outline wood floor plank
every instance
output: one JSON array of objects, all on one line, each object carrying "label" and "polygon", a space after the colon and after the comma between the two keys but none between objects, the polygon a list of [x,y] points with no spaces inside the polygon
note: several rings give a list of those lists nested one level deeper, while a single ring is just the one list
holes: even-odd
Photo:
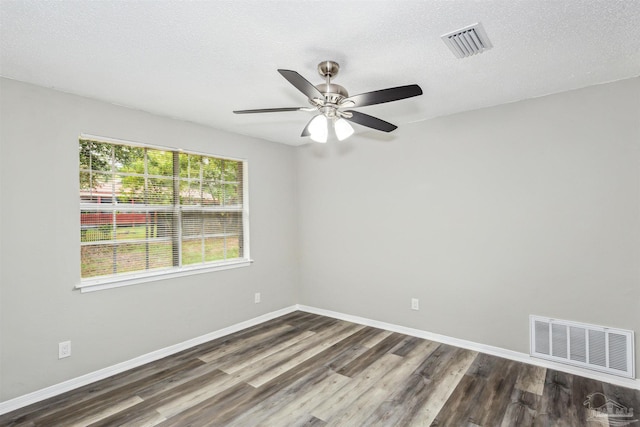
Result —
[{"label": "wood floor plank", "polygon": [[112,403],[107,407],[105,407],[97,411],[85,412],[85,415],[79,417],[77,413],[74,413],[64,421],[64,425],[71,427],[85,427],[94,422],[105,418],[113,414],[119,413],[128,409],[143,401],[142,399],[136,396],[133,396],[120,401]]},{"label": "wood floor plank", "polygon": [[304,422],[300,424],[294,423],[293,426],[300,426],[317,427],[321,427],[326,425],[326,422],[312,416],[309,419]]},{"label": "wood floor plank", "polygon": [[229,374],[212,379],[208,384],[200,386],[199,388],[188,393],[183,393],[181,396],[155,408],[155,410],[168,419],[177,414],[184,411],[201,402],[209,399],[240,383],[239,379]]},{"label": "wood floor plank", "polygon": [[[146,377],[140,378],[130,383],[119,381],[117,382],[118,386],[113,388],[107,392],[94,395],[87,399],[82,399],[77,403],[69,404],[59,407],[57,411],[40,415],[33,418],[34,422],[39,425],[49,425],[55,422],[66,423],[71,423],[73,419],[81,416],[86,413],[99,412],[108,407],[118,404],[125,397],[129,397],[143,400],[136,394],[139,389],[171,377],[177,373],[202,365],[202,362],[195,360],[191,360],[170,369],[166,369],[152,374],[146,369],[142,371],[149,373]],[[100,420],[99,418],[91,422]]]},{"label": "wood floor plank", "polygon": [[[369,350],[367,347],[361,346],[359,344],[355,344],[350,346],[337,357],[332,360],[328,363],[325,366],[333,370],[333,371],[337,371],[343,367],[347,364],[351,362],[364,353]],[[349,337],[351,342],[354,338],[359,333],[357,333]]]},{"label": "wood floor plank", "polygon": [[364,370],[383,355],[392,349],[406,337],[403,334],[393,333],[388,335],[383,339],[378,342],[367,351],[347,365],[339,370],[338,373],[349,377],[353,377]]},{"label": "wood floor plank", "polygon": [[[371,414],[397,389],[404,383],[426,357],[433,353],[440,344],[430,341],[420,340],[417,345],[412,347],[410,351],[405,354],[401,363],[381,377],[368,391],[363,394],[335,420],[332,419],[332,424],[337,425],[366,425]],[[395,352],[390,354],[398,355]],[[407,342],[406,338],[403,342]]]},{"label": "wood floor plank", "polygon": [[[404,355],[401,363],[394,369],[386,373],[374,386],[390,393],[395,392],[413,374],[423,361],[429,357],[441,344],[432,341],[420,340],[420,342],[409,352]],[[396,352],[390,354],[398,355]]]},{"label": "wood floor plank", "polygon": [[496,365],[497,367],[492,374],[486,381],[483,392],[480,398],[479,404],[474,405],[470,421],[478,423],[480,425],[493,425],[497,426],[501,424],[508,407],[511,402],[511,397],[522,366],[520,363],[505,359],[500,358]]},{"label": "wood floor plank", "polygon": [[469,369],[465,375],[477,378],[483,378],[488,379],[496,369],[496,365],[500,359],[494,356],[486,354],[480,353],[469,368]]},{"label": "wood floor plank", "polygon": [[228,420],[227,415],[235,409],[237,405],[247,401],[254,397],[256,390],[252,387],[244,383],[238,383],[218,393],[215,398],[211,398],[200,402],[174,415],[158,425],[160,427],[179,427],[196,426],[225,425]]},{"label": "wood floor plank", "polygon": [[336,372],[354,360],[369,349],[362,344],[371,336],[371,331],[376,328],[364,327],[348,337],[348,339],[343,340],[316,356],[314,356],[318,362]]},{"label": "wood floor plank", "polygon": [[[475,400],[482,392],[484,386],[484,382],[478,380],[472,376],[463,375],[453,392],[445,404],[437,414],[433,420],[430,426],[439,427],[446,427],[452,425],[467,425],[470,423],[469,418],[470,406],[475,405]],[[464,396],[470,396],[467,398]]]},{"label": "wood floor plank", "polygon": [[404,418],[409,420],[416,425],[427,426],[431,425],[433,421],[442,409],[459,383],[464,374],[477,356],[477,352],[456,348],[454,352],[458,353],[448,362],[443,364],[440,370],[433,368],[425,371],[419,372],[423,379],[429,381],[429,387],[423,389],[423,393],[418,393],[421,400],[420,404],[416,405],[411,416],[406,415]]},{"label": "wood floor plank", "polygon": [[[268,333],[272,330],[279,327],[284,324],[287,329],[292,327],[287,322],[301,314],[306,314],[301,312],[294,312],[276,318],[264,323],[256,325],[234,332],[230,334],[192,347],[166,357],[157,361],[151,362],[139,368],[118,374],[105,380],[99,381],[86,387],[92,388],[92,392],[96,392],[95,388],[100,386],[103,381],[113,384],[123,378],[126,381],[134,381],[138,377],[143,377],[150,374],[145,370],[153,372],[169,368],[191,360],[195,357],[207,353],[212,349],[218,349],[224,346],[229,342],[251,339],[256,336],[265,332]],[[83,388],[74,390],[82,392]]]},{"label": "wood floor plank", "polygon": [[[221,423],[226,420],[231,420],[243,416],[245,412],[256,406],[256,402],[262,402],[281,390],[286,389],[292,384],[317,369],[328,369],[334,372],[352,360],[360,354],[360,350],[367,349],[361,345],[371,334],[370,328],[366,327],[356,332],[345,339],[333,345],[310,359],[303,362],[294,369],[288,371],[277,377],[255,390],[255,396],[248,396],[244,403],[238,402],[233,411],[228,412],[223,419],[218,419]],[[296,422],[305,423],[311,415],[301,417]]]},{"label": "wood floor plank", "polygon": [[206,363],[210,363],[215,362],[227,356],[238,352],[244,349],[249,349],[266,341],[282,335],[286,336],[287,332],[295,334],[298,330],[294,326],[287,324],[282,324],[270,330],[265,330],[257,334],[245,338],[228,341],[223,342],[209,351],[198,356],[199,359]]},{"label": "wood floor plank", "polygon": [[313,332],[317,332],[325,328],[330,327],[336,324],[342,322],[338,319],[328,318],[317,315],[318,319],[308,322],[305,327],[301,327],[301,325],[296,325],[297,327],[308,330]]},{"label": "wood floor plank", "polygon": [[[331,425],[367,425],[367,421],[370,416],[400,385],[404,383],[426,357],[428,357],[440,344],[431,341],[419,340],[416,346],[412,346],[411,350],[405,353],[403,358],[400,363],[386,373],[367,390],[364,392],[336,418],[331,420]],[[407,342],[407,337],[401,342]],[[393,353],[389,353],[397,356],[399,354]]]},{"label": "wood floor plank", "polygon": [[350,403],[335,414],[330,420],[329,424],[336,426],[356,426],[365,425],[363,423],[369,415],[371,410],[375,409],[376,403],[382,401],[388,396],[388,392],[386,390],[375,387],[370,387],[368,390],[356,396],[355,400],[351,401]]},{"label": "wood floor plank", "polygon": [[[398,425],[430,425],[473,362],[477,356],[476,352],[465,350],[442,344],[421,363],[404,384],[395,391],[384,403],[380,405],[367,421],[367,425],[393,426]],[[447,425],[461,425],[459,424],[443,424]]]},{"label": "wood floor plank", "polygon": [[377,335],[378,329],[366,326],[349,337],[349,341],[353,344],[349,346],[349,352],[343,352],[340,357],[333,359],[326,366],[336,371],[337,371],[369,349],[363,345],[372,336]]},{"label": "wood floor plank", "polygon": [[[634,415],[633,419],[640,419],[640,390],[636,390],[605,383],[601,383],[602,391],[605,397],[630,410],[632,409]],[[636,424],[640,424],[640,420]],[[587,399],[585,396],[585,402]]]},{"label": "wood floor plank", "polygon": [[112,398],[105,402],[98,404],[94,402],[84,408],[80,409],[59,412],[52,416],[33,421],[32,425],[39,426],[43,426],[56,425],[68,427],[83,427],[100,420],[108,417],[113,414],[119,413],[140,403],[143,400],[136,396],[121,396],[117,398]]},{"label": "wood floor plank", "polygon": [[546,375],[546,368],[533,365],[523,364],[520,370],[520,373],[516,382],[515,387],[519,390],[541,396],[543,393]]},{"label": "wood floor plank", "polygon": [[249,425],[255,425],[266,424],[264,420],[273,425],[277,425],[274,415],[280,408],[293,402],[299,395],[303,395],[332,376],[333,372],[327,368],[313,370],[290,385],[278,391],[246,411],[227,425],[229,427],[243,427]]},{"label": "wood floor plank", "polygon": [[[480,355],[474,364],[446,403],[446,409],[440,412],[436,418],[436,425],[456,425],[470,423],[481,425],[499,426],[510,403],[521,364],[508,360],[486,355]],[[491,370],[485,371],[486,366],[492,366]],[[469,401],[473,401],[473,405],[468,405]]]},{"label": "wood floor plank", "polygon": [[[174,417],[161,424],[161,426],[181,426],[185,423],[189,423],[193,419],[199,419],[203,412],[208,413],[210,425],[224,425],[243,414],[255,405],[259,405],[271,396],[313,371],[319,369],[326,369],[325,364],[331,364],[334,359],[338,358],[354,344],[352,335],[350,340],[343,340],[326,349],[321,353],[301,363],[294,369],[289,370],[258,388],[246,387],[242,389],[242,393],[237,393],[233,390],[201,403],[180,414],[179,418]],[[228,396],[232,392],[231,401]]]},{"label": "wood floor plank", "polygon": [[292,401],[273,412],[268,420],[273,425],[286,425],[289,421],[294,424],[303,422],[310,417],[311,411],[318,403],[327,399],[335,394],[352,379],[336,373],[333,373],[324,380],[317,384],[314,389],[310,390],[305,393],[299,393]]},{"label": "wood floor plank", "polygon": [[189,363],[194,365],[189,369],[177,371],[172,375],[154,382],[145,387],[138,388],[135,394],[145,400],[160,394],[165,393],[173,389],[196,379],[217,373],[222,374],[220,370],[217,369],[215,365],[203,363],[198,359],[192,359]]},{"label": "wood floor plank", "polygon": [[320,317],[325,317],[323,316],[319,316],[315,314],[310,313],[301,311],[294,311],[277,318],[278,319],[282,319],[289,323],[293,323],[297,325],[301,325],[304,320],[311,317],[315,318]]},{"label": "wood floor plank", "polygon": [[540,404],[541,396],[527,391],[524,391],[516,387],[514,387],[509,404],[508,404],[500,425],[502,427],[516,427],[533,426],[538,415],[538,409]]},{"label": "wood floor plank", "polygon": [[[316,369],[324,369],[328,366],[335,364],[336,360],[341,359],[345,351],[349,351],[354,345],[359,346],[366,335],[360,330],[349,337],[333,345],[311,358],[301,363],[294,369],[289,370],[258,388],[251,387],[243,389],[244,392],[233,396],[233,404],[225,406],[226,394],[204,402],[191,408],[186,412],[181,414],[179,421],[183,422],[191,417],[198,418],[202,410],[210,414],[210,422],[214,425],[223,425],[240,416],[254,406],[259,405],[266,399],[280,390],[288,386]],[[163,423],[162,426],[182,426],[177,420],[171,419]],[[229,391],[233,393],[234,389]]]},{"label": "wood floor plank", "polygon": [[590,415],[588,407],[583,404],[588,398],[588,396],[594,393],[600,393],[604,396],[604,391],[603,384],[599,381],[578,376],[574,376],[573,378],[571,390],[571,403],[575,410],[576,414],[575,421],[577,424],[590,427],[593,426],[599,426],[602,424],[597,420],[589,420]]},{"label": "wood floor plank", "polygon": [[[164,405],[185,407],[184,401],[204,389],[208,389],[213,385],[222,383],[229,377],[226,373],[216,370],[195,378],[190,381],[152,396],[133,407],[128,411],[114,414],[109,417],[95,423],[94,427],[119,426],[128,426],[130,422],[135,424],[138,420],[155,419],[159,413],[156,409]],[[160,414],[162,419],[167,418]]]},{"label": "wood floor plank", "polygon": [[248,378],[247,382],[255,387],[259,387],[308,359],[320,353],[327,348],[353,334],[364,326],[359,325],[341,325],[346,327],[333,331],[325,331],[328,333],[321,338],[317,337],[325,332],[319,332],[315,335],[300,343],[310,344],[305,347],[301,347],[299,352],[295,353],[291,352],[287,354],[283,351],[274,355],[272,360],[263,359],[268,363],[268,368],[260,372],[255,372],[261,368],[257,362],[251,370],[244,372],[244,369],[240,371],[243,378]]},{"label": "wood floor plank", "polygon": [[268,332],[273,329],[278,328],[283,325],[291,328],[292,318],[295,318],[295,313],[289,313],[264,323],[252,326],[192,347],[168,357],[170,359],[174,359],[181,361],[191,359],[207,353],[212,349],[217,349],[231,342],[250,339],[265,332]]},{"label": "wood floor plank", "polygon": [[287,349],[292,346],[317,334],[316,332],[303,330],[281,337],[284,339],[275,339],[271,342],[255,346],[249,351],[234,354],[233,357],[226,358],[224,361],[217,361],[216,364],[220,369],[230,374],[232,374],[247,367],[252,366],[261,360]]},{"label": "wood floor plank", "polygon": [[371,336],[368,340],[363,343],[362,345],[369,348],[373,347],[385,339],[393,333],[390,331],[381,330],[377,329],[375,334]]},{"label": "wood floor plank", "polygon": [[325,421],[329,421],[346,407],[356,400],[358,396],[373,386],[373,384],[377,381],[389,371],[402,362],[403,357],[391,354],[384,354],[377,360],[363,371],[356,376],[352,377],[352,381],[348,383],[334,394],[323,401],[311,411],[312,415]]},{"label": "wood floor plank", "polygon": [[[342,389],[351,379],[342,375],[334,373],[324,381],[317,385],[315,389],[306,394],[298,394],[294,400],[289,405],[282,408],[273,415],[277,419],[282,418],[283,414],[290,413],[293,420],[297,420],[296,423],[307,418],[313,409],[321,403],[332,397]],[[333,372],[337,371],[368,349],[362,345],[370,335],[366,329],[359,331],[340,343],[333,346],[325,352],[327,357],[331,358],[330,362],[322,364]],[[321,363],[323,355],[316,356]]]},{"label": "wood floor plank", "polygon": [[[35,420],[46,419],[55,419],[59,412],[73,410],[74,406],[82,407],[89,401],[111,393],[120,393],[123,388],[130,388],[133,383],[142,384],[146,379],[159,373],[174,369],[181,370],[185,365],[185,360],[178,361],[165,358],[96,382],[57,396],[17,410],[11,413],[0,416],[0,425],[9,425],[8,417],[14,425],[21,424],[27,425]],[[201,362],[186,361],[186,363],[201,365]]]},{"label": "wood floor plank", "polygon": [[140,405],[139,404],[130,408],[127,411],[115,413],[98,421],[83,425],[86,427],[123,426],[132,427],[152,427],[166,420],[166,418],[155,411],[151,410],[139,411]]},{"label": "wood floor plank", "polygon": [[339,320],[319,315],[305,312],[303,316],[295,320],[295,322],[290,322],[290,324],[295,326],[301,329],[309,330],[313,330],[320,326],[324,326],[324,324],[329,323],[329,324],[334,323]]},{"label": "wood floor plank", "polygon": [[576,408],[572,403],[573,399],[571,390],[573,385],[573,376],[559,371],[548,369],[538,417],[536,423],[540,425],[546,425],[562,427],[571,427],[577,417]]},{"label": "wood floor plank", "polygon": [[405,356],[421,343],[426,341],[416,337],[409,336],[404,338],[402,342],[401,342],[394,348],[390,352],[399,356]]},{"label": "wood floor plank", "polygon": [[300,340],[274,354],[271,354],[266,357],[261,359],[250,366],[246,366],[237,370],[232,366],[227,368],[226,372],[235,374],[244,380],[251,378],[263,372],[267,372],[271,366],[273,366],[284,360],[288,360],[295,355],[304,350],[320,344],[326,339],[338,334],[342,334],[347,330],[351,333],[355,332],[353,325],[343,322],[315,333],[303,340]]}]

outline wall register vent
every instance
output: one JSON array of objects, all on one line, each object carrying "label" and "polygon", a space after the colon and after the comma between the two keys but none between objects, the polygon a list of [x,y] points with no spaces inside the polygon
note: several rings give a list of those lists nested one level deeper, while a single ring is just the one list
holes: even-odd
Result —
[{"label": "wall register vent", "polygon": [[531,356],[550,360],[629,378],[635,378],[634,365],[634,331],[616,329],[531,315],[530,322]]},{"label": "wall register vent", "polygon": [[477,23],[461,29],[442,35],[441,38],[454,54],[457,58],[465,58],[482,52],[493,47],[480,23]]}]

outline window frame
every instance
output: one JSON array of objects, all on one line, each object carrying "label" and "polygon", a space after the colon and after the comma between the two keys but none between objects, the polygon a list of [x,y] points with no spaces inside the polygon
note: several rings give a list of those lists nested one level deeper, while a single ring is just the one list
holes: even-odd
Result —
[{"label": "window frame", "polygon": [[[242,242],[243,254],[242,258],[198,264],[191,264],[160,270],[140,270],[128,273],[123,273],[113,276],[100,276],[96,278],[90,277],[85,279],[81,278],[75,289],[86,292],[108,289],[173,278],[250,266],[253,261],[250,256],[249,207],[248,163],[246,159],[224,156],[167,146],[156,145],[130,141],[81,133],[77,141],[84,139],[115,145],[124,145],[132,147],[166,151],[175,153],[209,157],[233,161],[242,163],[242,206],[241,210],[242,216]],[[183,211],[194,210],[188,205],[169,205],[173,209]],[[79,200],[79,213],[83,212],[83,202]],[[77,229],[81,233],[80,213],[77,218],[79,223]],[[76,177],[80,175],[80,168],[79,163]],[[179,227],[181,234],[182,223]],[[82,191],[78,185],[78,192]],[[78,241],[82,241],[79,236]]]}]

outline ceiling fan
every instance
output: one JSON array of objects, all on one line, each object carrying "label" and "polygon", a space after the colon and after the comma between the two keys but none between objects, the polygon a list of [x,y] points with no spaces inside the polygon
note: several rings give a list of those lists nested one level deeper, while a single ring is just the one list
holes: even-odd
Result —
[{"label": "ceiling fan", "polygon": [[339,64],[333,61],[323,61],[318,66],[318,73],[325,78],[325,83],[313,85],[298,73],[292,70],[278,69],[279,73],[308,98],[311,107],[296,107],[241,110],[232,111],[236,114],[283,112],[297,111],[320,112],[311,119],[302,132],[301,137],[308,137],[317,142],[326,142],[331,124],[337,138],[341,141],[349,137],[354,131],[348,121],[381,131],[388,132],[395,130],[397,126],[375,117],[349,109],[400,100],[420,95],[424,92],[415,84],[384,89],[350,96],[344,87],[330,82],[339,72]]}]

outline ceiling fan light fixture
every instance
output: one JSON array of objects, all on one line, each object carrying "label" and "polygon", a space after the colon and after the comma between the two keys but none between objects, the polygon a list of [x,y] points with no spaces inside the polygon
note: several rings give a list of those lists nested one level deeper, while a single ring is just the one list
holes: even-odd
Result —
[{"label": "ceiling fan light fixture", "polygon": [[319,114],[311,120],[308,126],[310,137],[313,141],[321,143],[326,143],[328,136],[328,120],[323,114]]},{"label": "ceiling fan light fixture", "polygon": [[351,136],[354,132],[353,128],[346,120],[342,118],[338,118],[334,124],[334,128],[338,141],[342,141],[346,139]]}]

